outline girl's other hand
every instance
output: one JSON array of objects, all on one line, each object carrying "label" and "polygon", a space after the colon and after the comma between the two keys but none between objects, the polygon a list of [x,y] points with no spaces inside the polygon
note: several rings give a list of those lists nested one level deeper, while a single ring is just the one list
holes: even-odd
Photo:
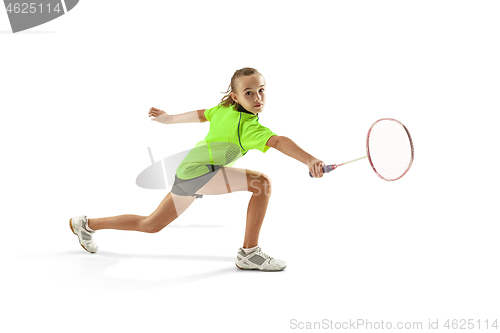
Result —
[{"label": "girl's other hand", "polygon": [[307,164],[309,168],[309,170],[313,176],[313,177],[317,178],[321,178],[323,175],[323,166],[327,165],[322,161],[318,159],[314,159],[310,161],[309,160]]},{"label": "girl's other hand", "polygon": [[149,117],[156,117],[151,119],[153,121],[155,121],[166,124],[171,124],[171,116],[166,113],[166,112],[156,108],[152,107],[149,111]]}]

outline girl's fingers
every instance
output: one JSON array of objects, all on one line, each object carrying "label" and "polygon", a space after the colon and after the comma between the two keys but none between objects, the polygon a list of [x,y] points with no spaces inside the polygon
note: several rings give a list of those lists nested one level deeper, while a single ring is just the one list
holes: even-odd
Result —
[{"label": "girl's fingers", "polygon": [[322,177],[323,175],[323,169],[322,171],[323,166],[320,162],[316,167],[317,167],[317,171],[318,177]]},{"label": "girl's fingers", "polygon": [[159,111],[157,108],[153,107],[151,107],[149,111],[149,115],[150,117],[152,116],[156,116],[158,115],[158,111]]}]

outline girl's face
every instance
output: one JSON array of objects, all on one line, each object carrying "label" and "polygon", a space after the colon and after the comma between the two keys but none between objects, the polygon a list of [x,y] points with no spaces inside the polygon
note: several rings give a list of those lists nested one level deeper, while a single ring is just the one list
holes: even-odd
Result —
[{"label": "girl's face", "polygon": [[236,88],[236,93],[231,91],[231,96],[233,100],[243,106],[247,110],[255,114],[262,112],[264,108],[265,102],[265,82],[263,77],[259,74],[253,74],[248,76],[242,76],[237,79]]}]

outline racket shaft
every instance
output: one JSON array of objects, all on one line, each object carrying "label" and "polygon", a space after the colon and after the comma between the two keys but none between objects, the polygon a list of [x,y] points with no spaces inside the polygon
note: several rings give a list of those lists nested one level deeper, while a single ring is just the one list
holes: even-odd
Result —
[{"label": "racket shaft", "polygon": [[361,157],[347,162],[340,164],[336,165],[339,166],[351,163],[362,159],[367,158],[367,156],[363,156],[365,157]]}]

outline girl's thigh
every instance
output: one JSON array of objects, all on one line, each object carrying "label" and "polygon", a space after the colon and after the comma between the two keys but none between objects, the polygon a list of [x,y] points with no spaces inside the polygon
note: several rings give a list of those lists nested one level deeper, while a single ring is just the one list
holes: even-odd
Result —
[{"label": "girl's thigh", "polygon": [[229,167],[222,167],[212,179],[199,190],[198,189],[197,194],[208,195],[217,195],[240,191],[252,191],[253,187],[252,185],[255,180],[259,180],[263,176],[260,172],[244,169]]}]

